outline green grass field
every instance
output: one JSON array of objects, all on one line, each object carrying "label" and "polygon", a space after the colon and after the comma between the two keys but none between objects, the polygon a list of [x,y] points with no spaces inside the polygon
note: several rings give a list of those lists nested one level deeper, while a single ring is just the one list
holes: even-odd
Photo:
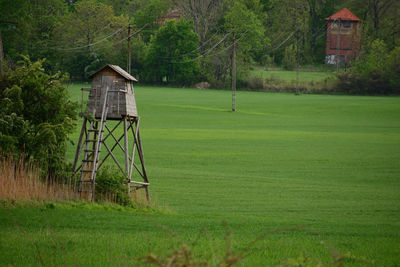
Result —
[{"label": "green grass field", "polygon": [[[256,68],[255,70],[251,71],[251,75],[253,76],[267,78],[271,79],[276,79],[286,81],[288,82],[296,80],[297,76],[297,72],[294,70],[295,71],[279,70],[266,70],[262,68]],[[317,82],[333,76],[333,72],[315,71],[306,71],[300,70],[299,75],[299,80],[302,82]]]},{"label": "green grass field", "polygon": [[[282,228],[305,225],[308,230],[284,231],[272,234],[259,241],[242,263],[246,266],[274,266],[285,262],[289,258],[310,257],[328,263],[333,249],[352,257],[345,266],[400,266],[400,97],[337,96],[323,95],[302,95],[250,92],[238,92],[236,113],[231,112],[231,96],[229,91],[181,89],[136,86],[135,93],[141,120],[140,125],[152,198],[161,206],[166,205],[171,212],[148,213],[101,208],[57,206],[52,208],[26,206],[0,209],[0,265],[7,266],[39,265],[42,261],[47,265],[72,265],[87,266],[131,264],[150,250],[155,252],[164,251],[178,242],[152,220],[172,230],[181,239],[192,242],[201,233],[195,248],[196,255],[210,255],[219,251],[224,241],[226,221],[233,234],[233,248],[240,250],[262,233]],[[74,99],[79,99],[81,84],[69,87]],[[71,144],[68,149],[68,157],[72,160],[74,148]],[[71,139],[78,140],[80,124]]]}]

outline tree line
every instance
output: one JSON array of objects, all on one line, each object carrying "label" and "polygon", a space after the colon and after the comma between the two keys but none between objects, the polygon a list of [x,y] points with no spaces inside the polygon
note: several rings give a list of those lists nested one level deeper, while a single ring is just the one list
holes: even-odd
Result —
[{"label": "tree line", "polygon": [[[308,64],[323,64],[325,59],[326,23],[324,19],[344,7],[348,8],[363,20],[363,54],[368,54],[373,40],[380,39],[389,51],[400,45],[400,3],[396,0],[227,0],[207,0],[199,1],[177,0],[3,0],[0,3],[1,14],[0,27],[6,61],[16,62],[21,55],[29,55],[32,60],[45,58],[44,67],[53,72],[60,71],[68,73],[73,80],[85,80],[90,73],[107,63],[115,64],[125,67],[127,63],[127,40],[130,35],[131,64],[132,74],[138,76],[142,82],[156,83],[193,84],[197,81],[208,81],[216,87],[224,87],[229,83],[231,50],[234,36],[237,43],[238,80],[245,76],[249,68],[254,65],[283,65],[290,68],[297,56],[296,51],[298,46],[301,65]],[[164,21],[170,12],[177,11],[182,18],[178,21]]]}]

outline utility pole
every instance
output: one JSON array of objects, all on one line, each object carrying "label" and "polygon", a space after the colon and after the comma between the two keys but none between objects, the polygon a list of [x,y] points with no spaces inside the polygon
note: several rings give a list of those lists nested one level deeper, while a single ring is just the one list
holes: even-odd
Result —
[{"label": "utility pole", "polygon": [[1,33],[1,30],[0,33],[0,74],[2,77],[3,73],[3,62],[4,58],[3,45]]},{"label": "utility pole", "polygon": [[[4,56],[3,43],[1,33],[1,28],[0,30],[0,75],[3,75],[3,64]],[[17,23],[12,21],[0,20],[0,23],[10,24],[14,26],[13,27],[17,26]]]},{"label": "utility pole", "polygon": [[338,72],[339,71],[340,57],[340,48],[341,44],[340,46],[341,29],[341,19],[339,18],[338,32],[337,39],[337,48],[336,46],[337,51],[336,55],[337,55],[336,61],[337,65],[336,67],[337,67],[336,71]]},{"label": "utility pole", "polygon": [[128,24],[128,31],[127,48],[127,71],[130,75],[131,73],[131,55],[130,42],[131,36],[130,38],[131,26],[132,25]]},{"label": "utility pole", "polygon": [[235,32],[233,32],[233,43],[232,47],[231,66],[231,75],[232,93],[232,111],[235,112],[236,110],[236,64],[235,60],[236,54],[236,39]]},{"label": "utility pole", "polygon": [[296,59],[297,63],[296,74],[296,94],[299,95],[299,70],[300,66],[299,62],[300,56],[300,47],[299,49],[300,44],[299,39],[300,32],[301,31],[297,30],[296,39],[297,52]]},{"label": "utility pole", "polygon": [[298,5],[297,0],[295,0],[295,4],[294,25],[297,25],[298,29],[296,31],[296,65],[297,63],[296,70],[296,93],[294,94],[298,95],[299,93],[299,57],[300,53],[299,46],[299,41],[300,35],[299,37],[300,32],[299,25],[300,24],[299,21],[297,11],[298,13]]}]

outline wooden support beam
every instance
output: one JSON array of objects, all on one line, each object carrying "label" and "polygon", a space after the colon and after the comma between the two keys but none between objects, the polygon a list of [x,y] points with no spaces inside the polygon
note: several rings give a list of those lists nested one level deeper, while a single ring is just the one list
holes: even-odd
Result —
[{"label": "wooden support beam", "polygon": [[111,134],[111,132],[112,134],[122,122],[123,121],[119,121],[114,127],[111,131],[109,129],[107,125],[105,125],[105,127],[108,131],[109,132],[103,139],[103,141],[106,141],[107,139]]},{"label": "wooden support beam", "polygon": [[85,133],[87,119],[85,118],[84,118],[78,142],[74,160],[72,170],[75,173],[76,166],[80,155],[82,151],[81,148],[82,144],[83,144],[82,140]]},{"label": "wooden support beam", "polygon": [[149,185],[149,183],[134,181],[130,181],[130,183],[138,184],[143,185]]},{"label": "wooden support beam", "polygon": [[[113,133],[109,130],[107,126],[106,127],[106,128],[109,132],[109,136],[111,136],[114,140],[118,146],[119,146],[123,153],[124,152],[125,154],[125,150],[116,138]],[[125,137],[125,134],[124,135]]]},{"label": "wooden support beam", "polygon": [[[129,181],[131,181],[132,174],[132,170],[133,166],[139,171],[139,170],[134,162],[136,146],[137,142],[136,143],[137,138],[137,134],[139,127],[139,118],[136,119],[138,120],[132,121],[134,122],[130,121],[131,128],[134,139],[133,148],[132,147],[131,165],[129,169],[128,180]],[[136,123],[136,131],[134,131],[132,124],[133,124]],[[140,172],[141,176],[143,176]]]},{"label": "wooden support beam", "polygon": [[[117,143],[119,143],[119,141],[121,141],[124,136],[125,135],[121,135],[117,141],[113,146],[111,149],[111,151],[115,151],[114,150],[117,145]],[[99,168],[100,168],[108,157],[109,155],[110,157],[110,153],[108,153],[101,162],[98,167]],[[103,138],[103,142],[105,145],[105,141],[104,143],[105,140]]]},{"label": "wooden support beam", "polygon": [[129,175],[129,162],[128,145],[128,125],[127,127],[128,121],[127,123],[127,119],[125,116],[124,121],[124,143],[125,161],[125,170],[127,175]]},{"label": "wooden support beam", "polygon": [[135,168],[141,177],[143,178],[144,176],[141,172],[137,165],[134,163],[133,162],[133,167],[135,167]]},{"label": "wooden support beam", "polygon": [[123,175],[127,175],[126,174],[120,165],[118,161],[115,156],[105,143],[103,143],[104,146],[107,150],[109,154],[113,159],[114,161],[117,165],[121,171]]},{"label": "wooden support beam", "polygon": [[137,132],[138,140],[137,138],[138,144],[137,143],[139,154],[139,158],[141,162],[142,168],[143,177],[145,181],[146,182],[148,183],[147,175],[145,166],[144,157],[142,146],[140,135],[140,133],[139,128]]}]

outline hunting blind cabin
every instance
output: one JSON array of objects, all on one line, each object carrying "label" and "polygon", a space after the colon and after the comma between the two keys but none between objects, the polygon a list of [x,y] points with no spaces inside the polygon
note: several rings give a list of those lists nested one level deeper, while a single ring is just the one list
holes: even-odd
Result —
[{"label": "hunting blind cabin", "polygon": [[[83,91],[89,91],[88,101],[86,107],[86,111],[82,113],[83,121],[73,165],[73,169],[74,175],[80,171],[79,190],[82,197],[86,196],[92,201],[94,201],[97,172],[107,159],[111,157],[114,162],[126,178],[127,189],[129,193],[132,188],[136,190],[143,188],[145,191],[147,200],[150,201],[148,188],[149,184],[146,171],[139,128],[139,120],[132,82],[138,82],[135,78],[118,66],[114,65],[107,65],[89,76],[92,80],[91,88],[82,88],[82,103],[83,101]],[[122,150],[124,157],[124,164],[120,163],[115,153],[116,148]],[[132,177],[134,173],[139,175],[142,181],[134,181]],[[117,131],[123,125],[123,133],[118,138]],[[105,150],[104,157],[100,158],[100,151]],[[116,122],[112,124],[107,124],[108,120]],[[138,160],[134,162],[137,154]],[[77,162],[81,162],[79,166]]]}]

